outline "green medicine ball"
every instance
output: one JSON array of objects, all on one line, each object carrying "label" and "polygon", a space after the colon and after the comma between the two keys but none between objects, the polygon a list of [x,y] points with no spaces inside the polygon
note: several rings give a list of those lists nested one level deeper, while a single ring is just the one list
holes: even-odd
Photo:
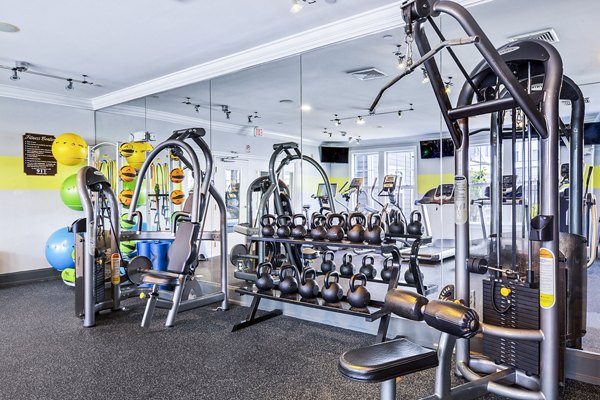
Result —
[{"label": "green medicine ball", "polygon": [[61,198],[64,204],[69,208],[76,211],[82,211],[83,209],[77,188],[76,183],[77,177],[75,173],[66,178],[63,182],[61,186],[60,193]]},{"label": "green medicine ball", "polygon": [[134,241],[122,241],[119,246],[120,250],[123,255],[128,255],[134,251],[136,250],[136,242]]},{"label": "green medicine ball", "polygon": [[120,225],[121,229],[126,230],[132,230],[136,225],[135,221],[135,217],[131,220],[128,219],[128,213],[125,213],[121,215],[120,221]]}]

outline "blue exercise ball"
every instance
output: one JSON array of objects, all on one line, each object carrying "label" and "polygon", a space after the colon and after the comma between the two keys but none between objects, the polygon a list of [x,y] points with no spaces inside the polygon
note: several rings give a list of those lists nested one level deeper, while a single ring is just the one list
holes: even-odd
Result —
[{"label": "blue exercise ball", "polygon": [[67,268],[75,268],[75,263],[72,257],[72,253],[75,245],[74,234],[68,231],[67,226],[56,231],[48,238],[45,248],[45,256],[48,262],[51,266],[59,271],[62,271]]}]

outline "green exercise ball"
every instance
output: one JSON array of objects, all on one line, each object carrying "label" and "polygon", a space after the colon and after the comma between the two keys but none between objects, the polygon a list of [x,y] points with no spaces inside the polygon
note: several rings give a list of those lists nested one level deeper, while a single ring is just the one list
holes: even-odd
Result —
[{"label": "green exercise ball", "polygon": [[77,174],[73,174],[66,178],[63,182],[61,186],[60,193],[61,198],[64,204],[69,208],[76,211],[82,211],[83,209],[77,188],[76,182],[77,178]]},{"label": "green exercise ball", "polygon": [[[146,182],[143,182],[137,204],[137,206],[141,206],[146,204],[147,197],[147,193]],[[138,178],[136,177],[133,181],[129,182],[124,182],[123,181],[122,186],[123,190],[128,189],[134,192],[136,183]]]}]

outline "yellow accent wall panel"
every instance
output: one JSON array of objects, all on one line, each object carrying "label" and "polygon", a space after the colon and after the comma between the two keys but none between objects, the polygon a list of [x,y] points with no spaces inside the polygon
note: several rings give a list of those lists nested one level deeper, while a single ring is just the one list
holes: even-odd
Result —
[{"label": "yellow accent wall panel", "polygon": [[62,183],[68,176],[77,172],[84,164],[77,166],[66,166],[59,164],[57,165],[58,173],[54,176],[36,176],[26,175],[23,171],[23,158],[16,156],[0,156],[0,190],[59,190]]},{"label": "yellow accent wall panel", "polygon": [[450,184],[454,183],[454,174],[417,174],[417,192],[421,195],[425,193],[429,190],[438,186],[441,184]]}]

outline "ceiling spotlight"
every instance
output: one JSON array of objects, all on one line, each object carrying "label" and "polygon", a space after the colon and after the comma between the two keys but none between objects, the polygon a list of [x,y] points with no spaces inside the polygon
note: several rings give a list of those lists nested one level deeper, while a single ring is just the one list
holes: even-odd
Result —
[{"label": "ceiling spotlight", "polygon": [[301,4],[300,0],[293,0],[292,5],[290,11],[292,13],[297,13],[301,11],[303,7],[302,2]]},{"label": "ceiling spotlight", "polygon": [[88,77],[89,76],[84,74],[82,75],[83,79],[81,82],[82,84],[86,84],[93,85],[93,82],[91,82],[87,80]]},{"label": "ceiling spotlight", "polygon": [[448,96],[450,94],[452,89],[451,90],[452,85],[453,87],[452,76],[449,76],[448,79],[448,81],[444,82],[445,87],[445,91]]},{"label": "ceiling spotlight", "polygon": [[398,118],[402,118],[402,111],[400,110],[397,112]]},{"label": "ceiling spotlight", "polygon": [[339,119],[337,114],[334,114],[334,119],[332,121],[334,122],[335,126],[340,126],[341,124],[341,120]]},{"label": "ceiling spotlight", "polygon": [[189,97],[184,97],[184,102],[183,100],[182,104],[190,105],[192,104],[190,100],[192,99]]},{"label": "ceiling spotlight", "polygon": [[200,105],[196,104],[195,106],[194,104],[194,108],[195,112],[199,113]]},{"label": "ceiling spotlight", "polygon": [[353,139],[353,138],[351,135],[348,139],[348,142],[351,143]]},{"label": "ceiling spotlight", "polygon": [[366,121],[364,120],[362,116],[358,116],[356,122],[356,123],[360,125],[364,125]]},{"label": "ceiling spotlight", "polygon": [[359,136],[355,139],[357,144],[360,143],[361,139],[361,137]]},{"label": "ceiling spotlight", "polygon": [[248,115],[248,123],[252,123],[252,115]]},{"label": "ceiling spotlight", "polygon": [[331,138],[333,134],[332,132],[328,132],[326,127],[325,129],[324,127],[324,129],[323,133],[329,135],[329,138]]},{"label": "ceiling spotlight", "polygon": [[18,69],[16,68],[12,68],[13,74],[10,78],[10,80],[16,81],[21,79],[20,78],[18,74]]},{"label": "ceiling spotlight", "polygon": [[223,113],[224,112],[226,116],[226,119],[230,119],[230,116],[231,112],[228,108],[228,105],[221,105],[221,109]]},{"label": "ceiling spotlight", "polygon": [[396,45],[397,47],[397,51],[393,53],[398,59],[397,69],[401,70],[405,70],[407,66],[406,57],[401,51],[401,45]]},{"label": "ceiling spotlight", "polygon": [[430,79],[428,74],[425,68],[422,68],[423,77],[422,79],[422,83],[425,84],[430,82]]},{"label": "ceiling spotlight", "polygon": [[348,134],[347,133],[346,131],[340,131],[341,136],[344,137]]},{"label": "ceiling spotlight", "polygon": [[68,80],[67,78],[68,83],[65,88],[68,90],[73,90],[74,88],[73,84],[73,80],[69,78]]}]

